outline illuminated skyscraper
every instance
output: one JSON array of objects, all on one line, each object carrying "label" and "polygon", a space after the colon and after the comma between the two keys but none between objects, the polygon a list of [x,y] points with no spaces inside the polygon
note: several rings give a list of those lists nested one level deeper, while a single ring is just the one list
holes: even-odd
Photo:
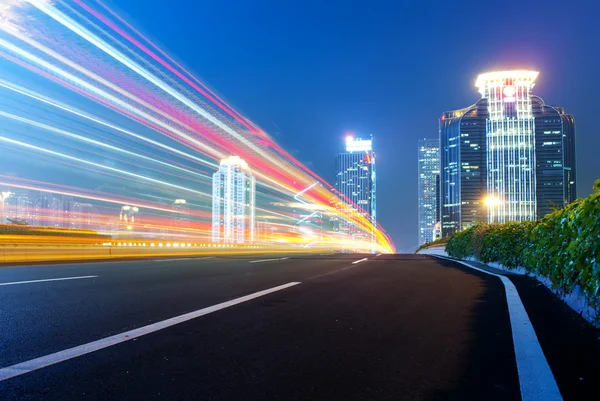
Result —
[{"label": "illuminated skyscraper", "polygon": [[[362,214],[371,221],[374,228],[376,223],[376,185],[375,156],[372,145],[372,138],[368,140],[356,139],[351,136],[347,136],[345,141],[346,149],[346,153],[338,153],[336,161],[336,189],[343,195],[343,199],[348,203],[340,206],[344,215],[350,216],[354,209]],[[355,230],[352,225],[344,221],[340,221],[340,231],[353,236]],[[375,233],[371,233],[372,238]]]},{"label": "illuminated skyscraper", "polygon": [[189,215],[189,209],[187,203],[185,199],[175,199],[175,200],[172,206],[173,212],[173,227],[185,227],[188,225]]},{"label": "illuminated skyscraper", "polygon": [[212,241],[230,243],[252,243],[255,239],[255,177],[251,174],[246,162],[237,156],[230,156],[229,158],[221,160],[219,170],[213,174],[212,231]]},{"label": "illuminated skyscraper", "polygon": [[477,78],[476,85],[482,97],[476,104],[464,109],[444,113],[440,121],[441,161],[441,211],[442,235],[446,236],[480,221],[498,222],[531,220],[542,217],[556,207],[562,207],[576,198],[575,185],[574,120],[572,115],[565,114],[563,108],[546,106],[542,99],[532,94],[538,71],[504,71],[482,74]]},{"label": "illuminated skyscraper", "polygon": [[440,165],[439,139],[423,139],[419,141],[418,152],[418,209],[419,231],[419,245],[427,242],[431,242],[434,238],[434,229],[437,222],[438,194],[439,185],[435,185],[439,181]]}]

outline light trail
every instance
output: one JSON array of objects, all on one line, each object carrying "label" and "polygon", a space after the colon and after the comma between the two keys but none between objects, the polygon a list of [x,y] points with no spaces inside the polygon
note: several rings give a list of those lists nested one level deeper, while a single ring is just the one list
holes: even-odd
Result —
[{"label": "light trail", "polygon": [[[219,160],[235,154],[245,161],[256,180],[256,243],[313,248],[363,250],[372,250],[371,235],[375,236],[375,249],[380,253],[394,251],[393,243],[378,224],[375,228],[369,218],[359,213],[329,184],[285,151],[261,129],[237,111],[113,10],[98,0],[5,0],[0,7],[0,116],[2,123],[0,150],[6,160],[0,166],[0,191],[11,194],[2,204],[0,224],[8,217],[24,219],[44,225],[85,226],[113,236],[173,238],[208,241],[211,235],[212,175],[219,167]],[[120,222],[120,208],[127,205],[138,210]],[[343,220],[350,230],[341,232],[335,226]]]},{"label": "light trail", "polygon": [[58,152],[22,142],[5,137],[0,136],[0,141],[16,145],[43,153],[91,166],[111,171],[116,173],[150,182],[196,194],[203,197],[212,198],[210,194],[205,193],[188,188],[155,179],[108,166],[86,160]]}]

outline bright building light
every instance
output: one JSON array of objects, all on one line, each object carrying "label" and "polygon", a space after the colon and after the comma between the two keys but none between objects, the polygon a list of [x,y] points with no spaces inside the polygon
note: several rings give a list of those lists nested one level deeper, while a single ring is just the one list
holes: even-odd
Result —
[{"label": "bright building light", "polygon": [[244,169],[248,169],[248,164],[242,159],[238,156],[231,156],[229,157],[221,160],[220,163],[221,166],[238,166]]},{"label": "bright building light", "polygon": [[355,139],[351,137],[346,137],[346,151],[348,152],[363,151],[372,151],[372,140],[361,140],[360,138],[356,139]]}]

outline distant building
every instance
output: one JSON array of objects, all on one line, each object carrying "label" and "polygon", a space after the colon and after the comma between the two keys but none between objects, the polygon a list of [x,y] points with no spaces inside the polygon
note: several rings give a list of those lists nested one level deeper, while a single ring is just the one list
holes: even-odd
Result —
[{"label": "distant building", "polygon": [[12,194],[6,198],[4,210],[6,219],[9,219],[13,221],[18,221],[25,222],[28,224],[32,224],[35,216],[33,215],[34,209],[32,203],[32,195],[30,191],[24,190],[15,190]]},{"label": "distant building", "polygon": [[437,222],[438,212],[438,197],[440,165],[439,139],[423,139],[419,141],[418,150],[418,201],[419,245],[429,242],[434,241],[434,229]]},{"label": "distant building", "polygon": [[184,228],[188,226],[189,218],[189,208],[187,203],[185,199],[175,199],[172,206],[173,214],[173,227]]},{"label": "distant building", "polygon": [[442,235],[446,236],[480,221],[497,222],[531,220],[543,217],[554,208],[564,206],[576,199],[574,142],[575,128],[573,115],[565,114],[563,108],[546,106],[542,99],[532,94],[538,71],[504,71],[482,74],[478,78],[476,84],[482,97],[477,103],[464,109],[444,113],[440,120],[441,162],[441,223]]},{"label": "distant building", "polygon": [[[376,221],[376,181],[375,156],[372,145],[372,138],[368,140],[347,136],[345,142],[346,153],[338,153],[336,160],[336,181],[335,186],[346,203],[338,206],[341,210],[343,216],[349,218],[356,210],[371,222],[375,231]],[[339,231],[353,237],[365,235],[355,228],[353,224],[346,221],[339,221]],[[367,238],[374,241],[374,230]]]},{"label": "distant building", "polygon": [[136,221],[136,215],[139,211],[139,207],[129,205],[125,205],[121,207],[119,215],[119,226],[120,230],[131,230],[135,227]]},{"label": "distant building", "polygon": [[221,161],[219,170],[213,174],[212,227],[212,241],[228,243],[251,243],[255,241],[255,189],[256,183],[255,178],[251,173],[246,162],[237,156],[232,156]]},{"label": "distant building", "polygon": [[32,222],[31,224],[40,226],[61,227],[63,226],[64,211],[62,201],[60,197],[50,193],[40,192],[34,199],[33,203]]}]

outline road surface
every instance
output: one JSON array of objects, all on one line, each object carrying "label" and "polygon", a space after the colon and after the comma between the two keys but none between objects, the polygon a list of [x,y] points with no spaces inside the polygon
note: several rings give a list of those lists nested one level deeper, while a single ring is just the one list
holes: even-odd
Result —
[{"label": "road surface", "polygon": [[[0,267],[0,400],[128,399],[261,400],[511,400],[533,399],[531,389],[549,383],[531,384],[527,375],[543,375],[545,363],[564,400],[595,399],[595,378],[599,377],[600,334],[532,278],[510,275],[509,279],[516,287],[526,313],[537,336],[531,344],[511,322],[505,286],[499,278],[450,261],[423,255],[251,255],[34,266]],[[539,345],[543,363],[533,369],[522,366],[523,345],[528,353]]]}]

